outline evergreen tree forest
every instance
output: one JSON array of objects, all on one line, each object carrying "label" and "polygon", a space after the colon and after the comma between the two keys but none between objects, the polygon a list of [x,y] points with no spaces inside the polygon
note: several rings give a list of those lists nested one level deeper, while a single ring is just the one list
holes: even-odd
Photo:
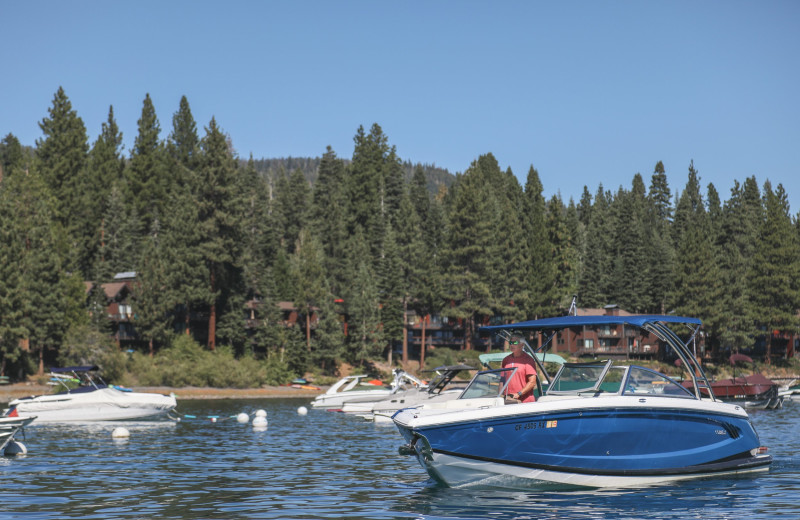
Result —
[{"label": "evergreen tree forest", "polygon": [[[748,349],[760,341],[769,356],[791,356],[791,349],[776,351],[772,339],[797,332],[800,303],[800,218],[791,214],[784,187],[750,177],[737,182],[725,200],[691,163],[671,176],[672,190],[663,164],[657,161],[648,179],[636,173],[627,187],[586,186],[579,202],[546,195],[537,170],[531,166],[523,186],[511,169],[503,170],[491,152],[478,156],[460,175],[444,175],[440,169],[405,162],[378,124],[355,130],[352,157],[341,157],[330,146],[316,159],[271,160],[238,157],[221,121],[213,119],[200,129],[185,96],[164,127],[149,95],[144,98],[133,147],[127,151],[112,108],[94,140],[60,87],[39,125],[43,136],[30,148],[8,133],[0,145],[0,373],[31,373],[56,360],[69,346],[108,334],[101,295],[87,292],[85,282],[108,283],[118,272],[136,272],[133,299],[138,347],[145,356],[179,347],[188,334],[207,351],[223,350],[238,359],[271,360],[289,378],[309,372],[334,374],[342,361],[358,366],[386,357],[402,342],[407,312],[455,319],[465,330],[463,349],[472,349],[480,325],[565,314],[574,294],[581,308],[614,304],[631,313],[672,313],[702,318],[708,346],[716,353]],[[294,327],[285,327],[279,304],[288,301],[300,316]],[[203,317],[202,334],[188,326],[190,316]]]}]

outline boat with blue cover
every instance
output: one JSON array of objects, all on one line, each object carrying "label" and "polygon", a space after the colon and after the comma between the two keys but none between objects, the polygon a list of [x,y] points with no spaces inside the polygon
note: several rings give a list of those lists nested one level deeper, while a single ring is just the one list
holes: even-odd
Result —
[{"label": "boat with blue cover", "polygon": [[[448,486],[476,485],[500,486],[541,484],[586,487],[622,487],[651,485],[668,481],[769,470],[771,461],[743,407],[716,400],[701,366],[697,363],[689,347],[701,327],[700,319],[665,315],[642,315],[634,316],[566,316],[482,328],[500,335],[542,333],[543,339],[539,352],[545,351],[560,331],[620,325],[645,335],[653,335],[676,352],[693,383],[693,391],[660,372],[641,366],[616,364],[611,360],[586,363],[563,363],[552,380],[537,358],[538,376],[551,382],[545,388],[539,385],[537,402],[509,405],[503,396],[513,368],[480,371],[458,399],[422,409],[399,410],[392,418],[407,442],[399,451],[415,456],[432,478]],[[524,347],[534,354],[528,342]],[[682,330],[689,340],[681,339]]]}]

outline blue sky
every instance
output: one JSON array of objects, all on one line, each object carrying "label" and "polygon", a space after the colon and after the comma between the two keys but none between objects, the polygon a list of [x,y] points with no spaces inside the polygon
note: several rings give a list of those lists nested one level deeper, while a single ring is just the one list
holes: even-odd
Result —
[{"label": "blue sky", "polygon": [[711,182],[726,201],[733,183],[754,175],[759,183],[784,184],[794,215],[800,207],[800,2],[792,1],[487,1],[127,1],[81,1],[0,0],[0,136],[12,132],[25,145],[34,145],[57,88],[62,85],[94,143],[112,104],[129,154],[146,92],[153,98],[164,138],[168,135],[182,95],[186,95],[201,133],[213,116],[230,137],[240,157],[320,156],[330,144],[340,157],[350,158],[357,128],[378,123],[403,160],[435,164],[455,172],[463,171],[479,156],[491,151],[504,169],[510,167],[523,185],[530,165],[538,169],[546,194],[579,199],[585,184],[593,195],[600,183],[607,189],[630,188],[633,175],[641,172],[648,187],[655,163],[663,160],[673,195],[684,188],[691,159],[704,186]]}]

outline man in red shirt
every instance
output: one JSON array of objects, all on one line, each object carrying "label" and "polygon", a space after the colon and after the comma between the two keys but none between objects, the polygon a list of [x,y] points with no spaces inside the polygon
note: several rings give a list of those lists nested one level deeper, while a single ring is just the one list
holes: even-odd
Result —
[{"label": "man in red shirt", "polygon": [[537,374],[535,361],[531,356],[523,351],[523,342],[521,338],[517,336],[512,336],[510,340],[511,353],[502,360],[502,367],[517,368],[513,376],[506,389],[507,395],[524,403],[535,402],[536,399],[533,393],[537,381],[536,376]]}]

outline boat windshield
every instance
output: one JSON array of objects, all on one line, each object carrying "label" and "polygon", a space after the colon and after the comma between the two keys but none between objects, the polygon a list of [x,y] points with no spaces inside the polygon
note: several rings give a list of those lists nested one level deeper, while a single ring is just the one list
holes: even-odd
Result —
[{"label": "boat windshield", "polygon": [[[547,395],[560,394],[575,394],[585,392],[596,392],[599,390],[604,377],[611,367],[611,360],[606,362],[592,363],[565,363],[559,371],[547,391]],[[619,382],[616,387],[619,388]]]},{"label": "boat windshield", "polygon": [[489,397],[496,397],[504,394],[505,388],[510,381],[513,373],[517,368],[503,368],[491,370],[483,371],[475,375],[467,387],[458,398],[461,399],[469,399]]},{"label": "boat windshield", "polygon": [[687,389],[665,375],[647,368],[636,366],[631,366],[628,371],[626,383],[624,389],[623,394],[628,395],[649,395],[694,398],[694,395]]},{"label": "boat windshield", "polygon": [[608,393],[626,395],[639,395],[695,398],[693,394],[687,389],[665,375],[654,370],[638,366],[612,366],[611,360],[605,362],[595,363],[566,363],[557,375],[547,391],[547,395],[567,395]]}]

